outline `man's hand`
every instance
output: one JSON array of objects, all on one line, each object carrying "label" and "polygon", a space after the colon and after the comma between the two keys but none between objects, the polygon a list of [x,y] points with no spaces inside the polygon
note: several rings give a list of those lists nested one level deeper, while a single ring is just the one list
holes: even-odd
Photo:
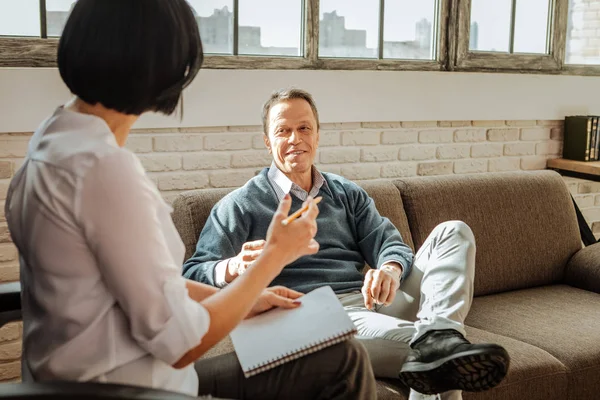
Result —
[{"label": "man's hand", "polygon": [[382,304],[386,306],[392,304],[400,284],[400,279],[402,272],[402,267],[395,263],[388,263],[383,265],[380,269],[370,269],[366,274],[364,283],[361,291],[363,295],[366,309],[372,310],[374,304]]},{"label": "man's hand", "polygon": [[244,273],[250,266],[259,257],[263,250],[265,245],[265,240],[257,240],[255,241],[247,242],[243,244],[242,249],[238,255],[229,260],[226,271],[225,280],[227,283],[231,283],[234,279]]},{"label": "man's hand", "polygon": [[301,303],[297,299],[304,295],[304,294],[282,286],[276,286],[265,289],[246,318],[250,318],[276,307],[288,308],[297,308]]}]

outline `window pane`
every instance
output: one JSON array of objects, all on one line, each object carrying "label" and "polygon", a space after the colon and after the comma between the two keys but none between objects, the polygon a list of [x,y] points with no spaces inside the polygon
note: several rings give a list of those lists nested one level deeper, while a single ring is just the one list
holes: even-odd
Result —
[{"label": "window pane", "polygon": [[320,0],[320,9],[321,17],[319,29],[319,57],[378,58],[379,12],[379,0]]},{"label": "window pane", "polygon": [[548,54],[547,43],[549,10],[550,7],[549,0],[517,0],[516,7],[514,41],[514,53],[531,53]]},{"label": "window pane", "polygon": [[301,35],[303,23],[302,18],[302,0],[239,0],[238,53],[250,55],[271,55],[302,56]]},{"label": "window pane", "polygon": [[472,0],[471,11],[470,40],[469,50],[485,51],[504,52],[509,52],[510,29],[511,23],[511,10],[512,4],[511,0]]},{"label": "window pane", "polygon": [[566,47],[566,63],[571,64],[593,64],[600,65],[600,0],[570,0]]},{"label": "window pane", "polygon": [[435,6],[436,0],[387,0],[385,4],[384,23],[384,58],[409,59],[435,59],[434,48],[434,36],[436,29]]},{"label": "window pane", "polygon": [[40,21],[40,13],[39,0],[0,0],[0,35],[13,36],[41,36]]},{"label": "window pane", "polygon": [[76,0],[46,0],[47,20],[47,36],[52,37],[57,37],[61,35],[71,10],[74,5]]},{"label": "window pane", "polygon": [[204,53],[225,54],[233,54],[233,0],[188,0],[194,11],[199,27]]}]

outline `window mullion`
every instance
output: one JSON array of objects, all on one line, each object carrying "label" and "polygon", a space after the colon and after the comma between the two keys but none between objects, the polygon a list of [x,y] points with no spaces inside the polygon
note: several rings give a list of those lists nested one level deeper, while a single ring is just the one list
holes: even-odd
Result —
[{"label": "window mullion", "polygon": [[515,33],[516,17],[516,1],[518,0],[512,0],[511,9],[511,22],[510,26],[509,45],[509,54],[513,54],[514,52],[514,37]]},{"label": "window mullion", "polygon": [[239,0],[233,0],[233,55],[235,56],[239,54]]},{"label": "window mullion", "polygon": [[552,0],[548,0],[548,17],[547,22],[546,51],[548,54],[552,54],[552,47],[553,43],[552,39],[554,32],[553,26],[555,18],[553,16],[555,8],[555,2]]},{"label": "window mullion", "polygon": [[47,39],[47,19],[46,4],[46,0],[39,0],[40,22],[41,34],[41,38]]},{"label": "window mullion", "polygon": [[304,35],[305,33],[305,57],[309,63],[315,65],[318,61],[319,33],[319,0],[305,0],[305,12],[306,14]]},{"label": "window mullion", "polygon": [[380,0],[379,5],[379,21],[378,44],[378,59],[383,59],[384,49],[384,38],[385,4],[385,0]]}]

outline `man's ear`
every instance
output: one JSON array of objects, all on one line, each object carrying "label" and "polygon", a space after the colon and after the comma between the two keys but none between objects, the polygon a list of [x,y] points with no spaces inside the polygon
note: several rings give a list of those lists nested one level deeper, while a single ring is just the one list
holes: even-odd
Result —
[{"label": "man's ear", "polygon": [[270,143],[270,141],[268,137],[268,135],[264,134],[263,133],[263,137],[264,143],[270,154],[272,154]]}]

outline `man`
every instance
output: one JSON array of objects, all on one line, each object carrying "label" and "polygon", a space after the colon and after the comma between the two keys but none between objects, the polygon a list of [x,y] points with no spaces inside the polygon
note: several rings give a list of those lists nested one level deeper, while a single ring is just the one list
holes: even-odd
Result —
[{"label": "man", "polygon": [[[337,175],[319,172],[313,164],[319,141],[319,121],[317,109],[311,95],[302,90],[290,89],[274,93],[263,108],[264,143],[274,159],[271,166],[221,200],[213,209],[200,236],[195,254],[183,265],[184,275],[188,278],[223,287],[245,272],[261,254],[269,221],[280,199],[288,192],[292,195],[292,211],[301,207],[303,201],[320,196],[317,241],[321,247],[316,254],[303,257],[285,267],[271,285],[283,285],[305,293],[324,285],[331,286],[358,328],[359,336],[369,353],[375,374],[379,378],[401,378],[411,389],[411,399],[424,398],[423,394],[442,394],[443,399],[461,399],[461,390],[480,391],[494,387],[505,377],[510,357],[502,347],[492,344],[472,344],[465,339],[464,322],[472,302],[475,255],[475,239],[469,227],[458,220],[438,225],[416,254],[403,242],[400,234],[390,221],[379,214],[372,199],[358,185]],[[371,267],[364,276],[361,272],[366,262]]]}]

